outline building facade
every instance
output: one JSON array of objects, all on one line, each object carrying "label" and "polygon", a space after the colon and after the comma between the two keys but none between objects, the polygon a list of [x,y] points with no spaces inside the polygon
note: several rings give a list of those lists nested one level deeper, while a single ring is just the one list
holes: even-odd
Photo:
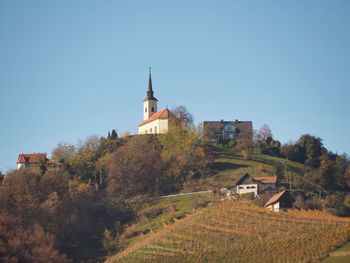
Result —
[{"label": "building facade", "polygon": [[22,168],[29,168],[37,166],[39,166],[41,162],[42,163],[46,164],[49,160],[46,155],[45,153],[35,153],[31,154],[19,154],[17,162],[17,168],[18,170]]},{"label": "building facade", "polygon": [[281,210],[285,210],[294,208],[295,207],[294,204],[295,201],[293,197],[291,196],[287,190],[284,190],[280,192],[271,197],[271,199],[265,204],[265,208],[274,212],[280,212]]},{"label": "building facade", "polygon": [[241,121],[237,120],[233,121],[226,121],[223,120],[219,121],[204,121],[203,128],[206,133],[211,140],[220,142],[225,141],[235,140],[239,143],[243,143],[250,144],[253,142],[253,125],[251,121]]},{"label": "building facade", "polygon": [[251,176],[247,173],[239,179],[235,185],[231,190],[232,192],[236,192],[237,194],[241,194],[254,193],[255,196],[258,195],[267,190],[272,190],[272,191],[276,190],[277,184],[277,177],[273,175],[274,176],[257,177],[253,177]]}]

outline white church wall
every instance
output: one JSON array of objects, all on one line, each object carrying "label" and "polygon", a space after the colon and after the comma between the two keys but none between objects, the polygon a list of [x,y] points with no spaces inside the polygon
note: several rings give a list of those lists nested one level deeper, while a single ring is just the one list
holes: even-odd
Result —
[{"label": "white church wall", "polygon": [[158,119],[138,127],[138,134],[163,134],[167,132],[168,132],[168,120],[166,119]]},{"label": "white church wall", "polygon": [[159,119],[153,121],[143,125],[139,127],[139,134],[158,134],[159,132]]},{"label": "white church wall", "polygon": [[163,134],[168,132],[169,128],[169,120],[167,119],[160,119],[159,122],[159,133]]}]

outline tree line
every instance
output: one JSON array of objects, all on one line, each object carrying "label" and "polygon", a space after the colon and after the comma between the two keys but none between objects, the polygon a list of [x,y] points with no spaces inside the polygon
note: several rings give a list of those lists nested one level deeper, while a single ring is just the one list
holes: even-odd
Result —
[{"label": "tree line", "polygon": [[131,201],[179,191],[187,180],[205,173],[211,160],[207,144],[202,139],[198,130],[183,123],[178,123],[167,134],[159,135],[127,136],[120,138],[113,132],[106,137],[93,136],[78,145],[60,143],[52,150],[52,158],[57,166],[53,168],[40,166],[11,172],[2,179],[0,187],[0,262],[75,262],[103,258],[106,254],[115,252],[120,246],[118,239],[124,225],[132,221],[135,215]]}]

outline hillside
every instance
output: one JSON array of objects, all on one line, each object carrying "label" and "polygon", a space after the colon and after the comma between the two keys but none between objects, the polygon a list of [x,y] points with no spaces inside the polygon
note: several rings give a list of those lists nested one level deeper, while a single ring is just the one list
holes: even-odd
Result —
[{"label": "hillside", "polygon": [[[212,166],[213,174],[199,179],[194,179],[186,183],[183,193],[206,190],[212,190],[232,186],[240,177],[246,173],[250,173],[257,177],[262,176],[268,176],[273,174],[275,164],[280,163],[285,164],[286,168],[290,173],[293,182],[299,181],[305,169],[304,165],[283,159],[261,154],[256,154],[252,156],[251,160],[243,160],[240,156],[224,151],[217,151],[215,154],[215,160]],[[123,243],[128,244],[135,241],[139,235],[157,231],[167,224],[172,223],[172,218],[180,219],[191,213],[197,209],[204,207],[210,202],[218,201],[219,197],[213,194],[201,194],[197,195],[181,196],[162,199],[146,200],[140,204],[135,209],[137,212],[137,217],[134,223],[127,227],[122,236]],[[173,214],[168,207],[176,205],[176,212]]]},{"label": "hillside", "polygon": [[[126,228],[121,240],[125,247],[121,252],[108,260],[108,262],[189,262],[206,260],[210,262],[232,262],[231,258],[235,257],[235,262],[257,262],[264,258],[264,262],[290,261],[295,258],[297,262],[306,262],[325,257],[348,240],[350,236],[350,219],[338,218],[322,212],[299,212],[295,211],[279,214],[271,213],[250,203],[231,201],[219,202],[219,197],[212,194],[191,195],[146,201],[137,210],[138,221]],[[219,188],[232,186],[244,173],[249,173],[255,177],[273,175],[277,164],[284,167],[284,172],[288,175],[284,182],[289,184],[289,177],[293,185],[298,185],[307,168],[302,164],[283,159],[261,154],[253,154],[249,160],[243,160],[239,155],[235,155],[227,151],[216,151],[211,175],[189,181],[182,192],[188,192]],[[175,205],[176,211],[168,210]],[[249,253],[249,259],[246,258]]]},{"label": "hillside", "polygon": [[199,209],[191,215],[170,225],[165,226],[158,232],[147,235],[132,244],[122,252],[109,259],[108,262],[232,262],[233,257],[235,262],[309,262],[325,257],[332,251],[346,242],[350,235],[350,219],[340,218],[321,212],[313,211],[294,211],[278,214],[270,212],[251,204],[239,201],[226,201],[214,204],[206,208]]},{"label": "hillside", "polygon": [[302,175],[303,175],[307,168],[302,164],[284,159],[256,153],[252,155],[249,160],[242,160],[242,156],[223,150],[218,150],[214,152],[215,160],[211,166],[212,174],[202,178],[188,182],[182,192],[187,192],[211,189],[219,189],[225,187],[232,187],[236,181],[246,173],[248,173],[255,177],[266,176],[270,176],[274,174],[276,165],[282,166],[285,174],[288,176],[281,182],[287,183],[290,177],[293,185],[297,185],[300,181]]}]

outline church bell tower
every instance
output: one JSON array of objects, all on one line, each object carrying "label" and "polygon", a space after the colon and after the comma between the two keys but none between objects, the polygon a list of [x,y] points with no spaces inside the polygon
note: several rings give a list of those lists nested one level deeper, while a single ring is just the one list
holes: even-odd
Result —
[{"label": "church bell tower", "polygon": [[154,94],[152,86],[151,72],[151,68],[149,68],[149,78],[147,94],[146,98],[144,100],[143,106],[144,105],[143,109],[144,113],[144,117],[143,120],[147,120],[150,116],[156,112],[157,112],[157,104],[158,100],[154,97]]}]

